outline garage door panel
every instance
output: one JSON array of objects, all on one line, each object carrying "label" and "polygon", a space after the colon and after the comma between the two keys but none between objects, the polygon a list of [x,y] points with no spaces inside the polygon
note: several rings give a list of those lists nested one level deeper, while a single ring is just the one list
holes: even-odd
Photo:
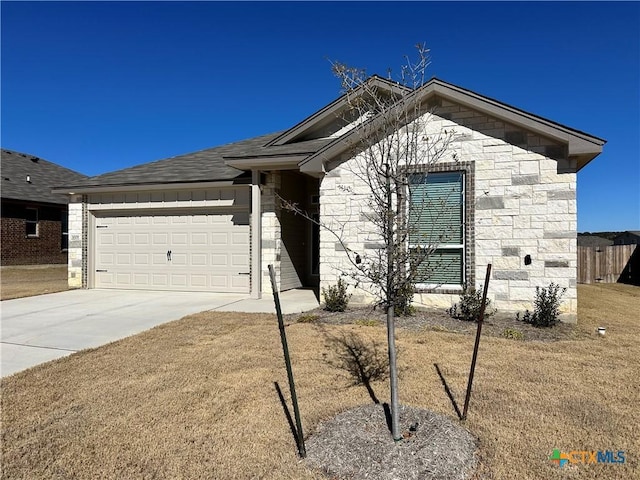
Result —
[{"label": "garage door panel", "polygon": [[117,272],[115,278],[116,284],[119,286],[126,287],[130,287],[132,284],[132,273],[126,272]]},{"label": "garage door panel", "polygon": [[98,245],[109,245],[109,246],[114,244],[114,235],[109,232],[103,232],[98,238]]},{"label": "garage door panel", "polygon": [[132,234],[130,233],[119,233],[117,234],[116,235],[116,244],[119,245],[124,246],[128,246],[132,244]]},{"label": "garage door panel", "polygon": [[156,246],[165,246],[169,244],[169,235],[166,233],[154,233],[153,232],[152,237],[151,245]]},{"label": "garage door panel", "polygon": [[[129,217],[96,217],[95,242],[96,273],[95,286],[99,288],[117,288],[179,290],[192,290],[249,293],[249,230],[247,213],[219,214],[199,214],[193,215],[186,214],[158,215],[133,215]],[[247,224],[238,223],[237,219],[246,220]],[[166,254],[171,250],[171,260]]]},{"label": "garage door panel", "polygon": [[231,257],[231,265],[234,266],[241,267],[245,267],[249,265],[249,260],[248,255],[240,255],[232,254]]},{"label": "garage door panel", "polygon": [[224,267],[228,266],[229,262],[228,261],[228,256],[225,254],[215,254],[211,255],[211,265],[215,267]]},{"label": "garage door panel", "polygon": [[152,282],[152,286],[157,287],[168,287],[169,285],[169,276],[168,274],[158,273],[152,273],[151,276]]},{"label": "garage door panel", "polygon": [[206,232],[202,231],[200,231],[192,233],[191,238],[191,245],[194,246],[198,245],[207,246],[207,238],[208,236]]},{"label": "garage door panel", "polygon": [[170,277],[171,285],[175,287],[187,287],[188,285],[187,281],[188,275],[183,273],[184,274],[171,274]]},{"label": "garage door panel", "polygon": [[112,265],[114,264],[115,256],[113,253],[100,253],[98,259],[99,257],[99,263],[103,265]]},{"label": "garage door panel", "polygon": [[238,276],[236,277],[232,277],[231,280],[232,282],[231,286],[232,288],[241,289],[249,289],[249,276]]},{"label": "garage door panel", "polygon": [[215,289],[227,290],[229,287],[229,279],[227,276],[219,275],[212,275],[210,276],[211,282],[211,286]]},{"label": "garage door panel", "polygon": [[149,286],[150,284],[150,278],[149,280],[150,275],[145,273],[135,273],[134,276],[134,283],[135,285],[144,286]]},{"label": "garage door panel", "polygon": [[166,252],[162,252],[164,253],[155,253],[151,255],[152,259],[151,267],[152,266],[165,267],[167,264],[167,257]]},{"label": "garage door panel", "polygon": [[148,233],[135,233],[134,236],[134,245],[145,246],[145,247],[149,245],[150,243],[150,234]]},{"label": "garage door panel", "polygon": [[97,272],[96,275],[96,280],[100,282],[101,285],[105,288],[111,287],[115,287],[114,277],[113,273],[107,272]]},{"label": "garage door panel", "polygon": [[132,264],[132,255],[130,254],[122,253],[118,253],[116,256],[116,265],[119,266],[131,266]]},{"label": "garage door panel", "polygon": [[191,264],[198,267],[207,265],[207,255],[203,253],[204,254],[192,254],[191,257]]},{"label": "garage door panel", "polygon": [[188,264],[187,260],[188,256],[187,254],[177,254],[172,252],[171,261],[171,266],[170,268],[174,267],[187,266]]},{"label": "garage door panel", "polygon": [[173,233],[172,235],[171,233],[171,238],[170,242],[172,248],[176,246],[184,246],[188,245],[188,239],[189,235],[186,233]]},{"label": "garage door panel", "polygon": [[211,234],[211,245],[217,245],[226,246],[230,243],[229,242],[228,234],[223,232],[216,232]]},{"label": "garage door panel", "polygon": [[232,236],[232,244],[235,245],[249,245],[249,237],[248,233],[233,233]]},{"label": "garage door panel", "polygon": [[134,255],[134,265],[137,266],[148,266],[150,263],[151,255],[142,253],[138,253]]}]

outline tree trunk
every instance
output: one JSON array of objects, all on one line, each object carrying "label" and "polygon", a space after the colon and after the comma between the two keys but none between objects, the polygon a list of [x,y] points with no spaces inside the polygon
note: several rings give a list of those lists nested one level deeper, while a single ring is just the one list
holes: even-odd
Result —
[{"label": "tree trunk", "polygon": [[394,307],[392,303],[387,309],[387,324],[390,380],[391,403],[390,407],[391,417],[391,431],[394,441],[398,441],[402,439],[399,427],[399,412],[398,389],[398,380],[396,356],[395,331],[394,314]]},{"label": "tree trunk", "polygon": [[387,254],[387,280],[386,297],[387,319],[388,348],[390,376],[390,389],[391,433],[395,442],[401,440],[399,429],[398,381],[397,372],[395,334],[394,309],[396,297],[395,290],[394,273],[393,269],[396,263],[394,256],[394,244],[395,242],[393,216],[394,211],[393,206],[393,196],[391,188],[391,183],[390,166],[386,163],[385,180],[387,207],[387,221],[385,238]]}]

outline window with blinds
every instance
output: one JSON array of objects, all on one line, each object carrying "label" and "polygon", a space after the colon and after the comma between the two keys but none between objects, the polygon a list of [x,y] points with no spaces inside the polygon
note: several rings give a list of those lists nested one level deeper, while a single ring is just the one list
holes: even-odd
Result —
[{"label": "window with blinds", "polygon": [[[417,281],[418,285],[440,286],[461,286],[464,282],[464,251],[465,247],[464,230],[464,171],[449,172],[414,173],[409,176],[409,246],[414,264],[418,272]],[[429,253],[425,258],[425,251]]]}]

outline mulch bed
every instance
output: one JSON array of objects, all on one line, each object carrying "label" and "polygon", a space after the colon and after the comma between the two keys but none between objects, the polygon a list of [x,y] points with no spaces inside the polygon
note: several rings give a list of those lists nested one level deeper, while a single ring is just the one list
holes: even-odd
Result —
[{"label": "mulch bed", "polygon": [[352,479],[405,480],[423,479],[438,480],[465,480],[471,475],[476,463],[475,452],[476,446],[473,436],[465,429],[444,416],[426,410],[405,406],[400,407],[399,421],[403,434],[403,441],[394,442],[389,432],[383,405],[375,404],[362,406],[343,412],[332,419],[320,425],[316,433],[307,440],[307,464],[324,472],[332,478]]},{"label": "mulch bed", "polygon": [[[499,311],[484,320],[482,334],[487,336],[504,337],[505,331],[516,331],[521,333],[524,341],[542,341],[547,342],[563,340],[574,340],[586,334],[578,329],[575,324],[561,323],[551,328],[538,328],[517,319],[514,314]],[[430,330],[475,335],[477,327],[476,323],[452,318],[445,309],[422,309],[415,312],[412,316],[396,318],[396,327],[409,330],[418,331]],[[293,314],[285,315],[285,322],[294,323],[298,321],[325,324],[342,325],[351,324],[370,325],[378,323],[383,325],[386,321],[386,316],[383,310],[370,307],[350,307],[344,312],[329,312],[319,308],[301,314]]]}]

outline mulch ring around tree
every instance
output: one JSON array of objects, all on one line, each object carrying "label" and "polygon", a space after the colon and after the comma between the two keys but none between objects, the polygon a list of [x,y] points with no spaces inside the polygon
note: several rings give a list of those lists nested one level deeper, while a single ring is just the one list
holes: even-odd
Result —
[{"label": "mulch ring around tree", "polygon": [[371,404],[358,407],[341,413],[332,419],[319,425],[318,430],[306,441],[307,465],[323,472],[331,478],[349,479],[410,480],[416,479],[437,480],[464,480],[470,478],[476,465],[475,451],[477,447],[474,438],[468,431],[445,416],[421,409],[401,405],[399,418],[403,439],[397,442],[392,439],[388,425],[387,405]]},{"label": "mulch ring around tree", "polygon": [[[574,340],[588,335],[577,328],[575,324],[560,323],[550,328],[538,328],[517,319],[514,314],[498,311],[484,320],[482,334],[487,336],[502,337],[507,336],[516,340],[549,342],[563,340]],[[385,312],[380,308],[374,309],[370,307],[350,307],[344,312],[329,312],[320,308],[300,314],[287,314],[284,319],[287,323],[306,322],[339,325],[353,324],[370,326],[377,324],[383,325],[386,321]],[[477,327],[477,323],[452,318],[445,309],[419,309],[412,316],[396,317],[395,321],[397,327],[415,331],[430,330],[475,335]]]}]

